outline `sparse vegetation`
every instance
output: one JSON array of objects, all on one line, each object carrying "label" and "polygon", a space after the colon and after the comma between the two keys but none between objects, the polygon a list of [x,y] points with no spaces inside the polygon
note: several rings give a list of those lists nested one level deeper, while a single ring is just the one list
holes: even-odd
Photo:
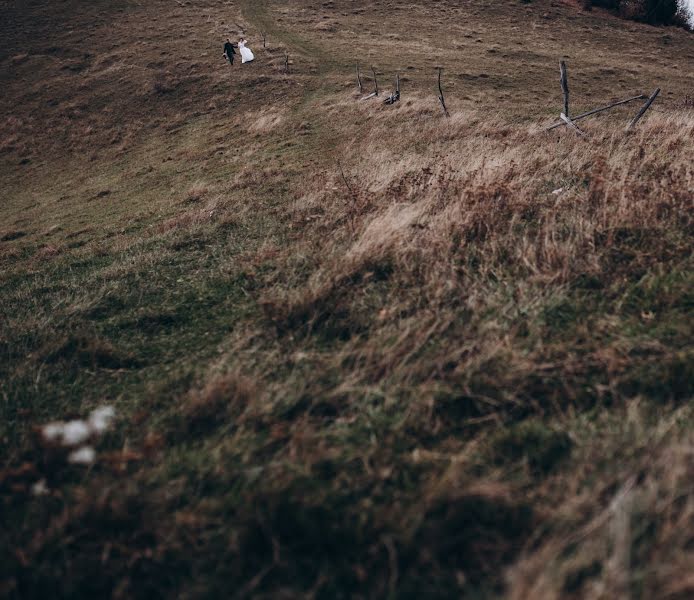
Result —
[{"label": "sparse vegetation", "polygon": [[[694,473],[692,469],[692,240],[694,114],[681,102],[691,90],[685,64],[692,56],[691,35],[680,29],[665,30],[579,10],[575,3],[417,3],[290,0],[175,4],[159,1],[138,4],[96,2],[77,12],[46,4],[12,5],[0,26],[0,144],[0,171],[6,184],[0,212],[0,595],[10,598],[292,597],[647,598],[688,599],[693,593]],[[590,138],[544,129],[559,113],[558,58],[571,55],[572,101],[578,107],[663,87],[662,97],[633,132],[624,133],[634,105],[581,123]],[[82,417],[106,402],[118,411],[115,426],[100,439],[94,466],[73,465],[47,451],[37,435],[43,423]],[[357,99],[354,52],[378,58],[379,80],[400,71],[404,98],[392,106]],[[242,27],[257,55],[252,65],[228,67],[217,45]],[[435,65],[445,67],[447,119],[438,103]],[[100,41],[100,56],[88,55],[84,30]],[[291,73],[281,72],[286,50],[292,53]],[[438,59],[421,53],[423,39]]]}]

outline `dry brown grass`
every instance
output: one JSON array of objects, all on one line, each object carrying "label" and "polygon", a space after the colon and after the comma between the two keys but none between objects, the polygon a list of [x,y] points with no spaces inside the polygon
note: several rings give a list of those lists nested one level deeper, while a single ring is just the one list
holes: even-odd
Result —
[{"label": "dry brown grass", "polygon": [[[34,4],[0,40],[0,83],[13,82],[0,104],[0,157],[9,192],[1,207],[0,446],[7,457],[0,470],[0,595],[85,597],[226,596],[231,586],[242,597],[340,597],[683,598],[692,592],[691,574],[691,260],[694,116],[683,108],[691,48],[683,34],[576,12],[574,3],[395,2],[280,0],[276,2],[105,4],[47,19],[56,6]],[[92,471],[55,464],[31,443],[31,427],[112,400],[122,417]],[[575,109],[662,86],[663,96],[633,133],[622,130],[636,106],[583,122],[585,141],[569,131],[543,132],[560,105],[555,62],[568,52]],[[403,101],[391,107],[357,100],[353,71],[355,62],[375,63],[384,90],[397,70],[402,74]],[[258,61],[232,70],[219,56],[218,40],[245,28]],[[442,65],[451,119],[441,116],[431,58]],[[85,58],[84,29],[100,37],[102,54]],[[50,493],[34,498],[31,485],[45,478]],[[293,56],[291,74],[279,73],[285,48]],[[62,157],[53,164],[38,151],[58,148]],[[58,104],[39,109],[48,87]],[[56,29],[54,48],[43,42],[43,32]],[[258,31],[268,32],[269,48],[258,45]]]},{"label": "dry brown grass", "polygon": [[[331,250],[320,244],[321,266],[288,306],[313,304],[359,274],[387,264],[402,277],[402,285],[418,285],[421,302],[438,306],[453,293],[463,302],[470,277],[477,281],[503,274],[522,278],[526,285],[565,285],[579,277],[619,277],[620,265],[609,258],[632,231],[645,244],[629,263],[629,267],[651,268],[671,241],[675,245],[666,250],[685,258],[686,238],[668,240],[674,230],[688,231],[687,215],[691,205],[692,174],[682,143],[694,130],[692,120],[686,116],[654,117],[637,134],[625,135],[618,124],[606,131],[603,126],[587,143],[565,132],[558,137],[545,134],[533,126],[512,128],[468,112],[447,120],[427,115],[424,100],[412,100],[404,110],[388,113],[341,104],[334,109],[348,124],[350,108],[354,119],[366,120],[368,131],[350,151],[349,190],[343,186],[337,167],[331,181],[316,181],[320,188],[303,188],[304,195],[292,205],[297,227],[320,207],[320,213],[309,221],[320,232],[332,232]],[[383,141],[394,128],[404,150],[394,154]],[[465,266],[473,256],[479,265]],[[357,187],[357,201],[349,192]]]},{"label": "dry brown grass", "polygon": [[[601,482],[600,487],[589,492],[576,489],[574,499],[555,506],[557,530],[538,547],[527,553],[510,572],[510,597],[518,600],[531,597],[553,599],[572,597],[593,598],[616,598],[643,597],[682,599],[690,597],[694,589],[687,565],[694,559],[690,542],[694,516],[691,464],[692,441],[689,435],[672,435],[673,420],[654,430],[642,423],[638,409],[632,410],[627,420],[628,426],[639,429],[648,447],[647,460],[626,460],[621,475]],[[623,456],[621,447],[609,449],[594,445],[586,450],[584,472],[576,473],[576,483],[584,478],[605,450]]]},{"label": "dry brown grass", "polygon": [[[407,426],[431,435],[459,427],[459,422],[503,421],[530,413],[564,415],[606,398],[624,398],[649,389],[631,384],[632,373],[650,363],[679,365],[685,370],[671,380],[667,398],[685,400],[692,391],[687,382],[691,354],[678,348],[624,336],[621,314],[628,288],[648,289],[648,281],[690,268],[694,174],[685,149],[694,131],[694,121],[687,115],[654,115],[635,133],[626,135],[620,122],[591,127],[588,142],[567,131],[548,136],[537,125],[513,126],[466,111],[444,121],[423,99],[414,98],[400,110],[387,111],[346,101],[332,109],[347,126],[362,125],[342,159],[331,175],[304,189],[292,207],[294,226],[315,230],[315,241],[300,244],[314,269],[294,285],[283,280],[263,299],[265,310],[281,334],[346,340],[340,352],[321,359],[321,368],[340,373],[344,364],[351,364],[346,380],[331,392],[333,411],[344,414],[338,398],[367,394],[387,381],[386,404],[408,395]],[[601,481],[601,489],[579,490],[588,473],[574,474],[527,492],[534,498],[556,494],[555,485],[576,486],[556,505],[540,510],[540,521],[556,524],[534,541],[511,572],[509,592],[513,598],[620,597],[659,595],[668,581],[664,597],[683,598],[692,590],[685,565],[691,559],[686,540],[692,526],[687,478],[689,441],[664,440],[663,461],[683,476],[663,482],[650,453]],[[540,339],[549,306],[572,306],[566,327],[571,341]],[[448,498],[438,538],[441,542],[438,567],[447,561],[446,532],[460,526],[456,502]],[[681,302],[660,289],[655,310],[637,310],[635,320],[646,324]],[[491,565],[455,563],[472,579],[514,555],[501,547],[491,548]],[[501,544],[512,544],[514,526],[499,506],[491,510],[508,533]],[[671,567],[653,564],[660,543],[672,553]],[[601,446],[582,459],[586,469],[600,456],[613,452]],[[373,306],[366,295],[372,286],[383,286],[385,296]],[[584,313],[580,303],[599,305],[602,296],[608,312]],[[392,131],[398,131],[399,152],[384,143]],[[425,506],[416,506],[431,528],[438,527]],[[521,510],[527,496],[514,497],[513,510]],[[597,384],[589,391],[577,384],[588,379]],[[632,529],[654,527],[655,540],[645,531]],[[444,452],[437,460],[456,460]],[[452,490],[444,477],[438,485]],[[459,399],[450,403],[451,388]]]},{"label": "dry brown grass", "polygon": [[186,434],[198,435],[202,432],[206,433],[225,424],[230,418],[236,421],[258,396],[257,388],[254,382],[238,374],[228,374],[219,376],[206,383],[203,388],[192,392],[189,399],[182,407],[181,411],[182,421]]},{"label": "dry brown grass", "polygon": [[268,109],[267,108],[250,115],[247,118],[249,123],[248,128],[248,132],[252,134],[266,134],[281,126],[285,118],[282,110],[275,107],[272,107]]}]

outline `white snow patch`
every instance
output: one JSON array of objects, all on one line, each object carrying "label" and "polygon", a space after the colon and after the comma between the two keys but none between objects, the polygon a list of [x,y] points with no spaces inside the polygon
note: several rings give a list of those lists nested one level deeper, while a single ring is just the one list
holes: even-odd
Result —
[{"label": "white snow patch", "polygon": [[70,447],[76,446],[86,441],[91,436],[91,430],[89,426],[85,421],[79,420],[74,420],[64,424],[62,439],[63,445]]},{"label": "white snow patch", "polygon": [[66,447],[74,447],[82,444],[91,437],[96,437],[105,433],[110,427],[116,416],[116,412],[113,407],[106,405],[98,408],[92,411],[87,421],[81,420],[74,420],[67,422],[52,422],[47,424],[42,427],[41,432],[44,440],[48,442],[62,445]]},{"label": "white snow patch", "polygon": [[72,452],[68,457],[68,461],[73,464],[90,465],[95,461],[96,457],[96,452],[92,447],[88,446],[84,446]]},{"label": "white snow patch", "polygon": [[98,435],[102,434],[109,429],[112,422],[115,418],[116,414],[115,409],[111,406],[104,406],[94,410],[90,415],[88,422],[93,433]]},{"label": "white snow patch", "polygon": [[33,484],[31,487],[31,491],[32,495],[37,496],[43,496],[48,494],[49,490],[46,484],[46,479],[41,479]]},{"label": "white snow patch", "polygon": [[65,424],[61,422],[55,422],[44,425],[42,429],[42,434],[45,440],[49,442],[57,442],[63,437],[64,427]]}]

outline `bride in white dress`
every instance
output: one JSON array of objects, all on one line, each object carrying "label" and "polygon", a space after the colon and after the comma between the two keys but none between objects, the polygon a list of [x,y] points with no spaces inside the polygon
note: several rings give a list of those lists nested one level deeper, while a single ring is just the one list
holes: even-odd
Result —
[{"label": "bride in white dress", "polygon": [[242,60],[242,64],[245,63],[250,62],[254,60],[254,55],[251,50],[247,46],[247,40],[242,37],[239,41],[238,45],[240,52]]}]

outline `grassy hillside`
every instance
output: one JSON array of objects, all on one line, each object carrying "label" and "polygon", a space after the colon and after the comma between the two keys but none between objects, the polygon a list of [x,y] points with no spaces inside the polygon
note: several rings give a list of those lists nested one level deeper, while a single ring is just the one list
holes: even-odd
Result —
[{"label": "grassy hillside", "polygon": [[[0,2],[0,179],[0,594],[11,598],[58,597],[294,597],[645,598],[688,599],[694,592],[694,463],[692,459],[692,246],[694,115],[684,98],[692,93],[693,36],[685,31],[621,21],[600,10],[581,12],[575,2],[438,2],[261,0],[231,1]],[[95,444],[97,460],[89,467],[67,463],[67,452],[42,441],[40,426],[58,419],[81,418],[104,403],[117,409],[116,426]],[[563,129],[544,131],[562,109],[557,62],[569,64],[572,114],[661,87],[661,97],[633,132],[623,130],[641,102],[581,122],[585,139]],[[358,98],[354,70],[359,61],[367,89],[374,64],[381,88],[389,92],[398,71],[403,101],[391,107]],[[243,31],[258,59],[249,65],[225,65],[220,44]],[[451,118],[443,117],[436,95],[436,72],[440,65]]]}]

